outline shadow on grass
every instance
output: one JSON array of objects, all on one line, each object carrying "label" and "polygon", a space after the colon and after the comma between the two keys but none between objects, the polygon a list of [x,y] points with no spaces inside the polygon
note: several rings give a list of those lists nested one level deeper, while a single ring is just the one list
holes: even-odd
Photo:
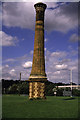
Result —
[{"label": "shadow on grass", "polygon": [[65,100],[73,100],[77,98],[74,97],[69,97],[71,98],[62,99]]}]

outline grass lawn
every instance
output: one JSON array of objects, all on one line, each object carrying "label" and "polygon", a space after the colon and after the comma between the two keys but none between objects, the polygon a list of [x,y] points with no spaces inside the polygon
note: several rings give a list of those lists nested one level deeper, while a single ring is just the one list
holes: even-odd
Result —
[{"label": "grass lawn", "polygon": [[2,113],[3,118],[77,118],[78,116],[78,97],[76,97],[72,99],[69,98],[71,97],[65,97],[47,96],[47,99],[45,100],[34,100],[32,101],[28,99],[28,96],[24,96],[12,95],[3,95],[2,102],[2,109],[3,115]]},{"label": "grass lawn", "polygon": [[0,120],[1,120],[2,116],[2,96],[0,94]]}]

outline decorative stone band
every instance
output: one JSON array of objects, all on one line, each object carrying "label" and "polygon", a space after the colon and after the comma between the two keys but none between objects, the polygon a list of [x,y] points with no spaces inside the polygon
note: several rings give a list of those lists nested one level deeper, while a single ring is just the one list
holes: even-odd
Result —
[{"label": "decorative stone band", "polygon": [[42,77],[44,78],[40,77],[29,77],[29,80],[27,81],[32,82],[36,82],[34,81],[41,82],[47,82],[47,77]]},{"label": "decorative stone band", "polygon": [[44,23],[36,23],[36,25],[43,26],[44,28]]},{"label": "decorative stone band", "polygon": [[46,74],[45,76],[41,75],[30,75],[29,79],[32,78],[38,78],[36,79],[43,78],[41,79],[46,78],[47,80]]},{"label": "decorative stone band", "polygon": [[44,28],[35,28],[35,31],[44,31]]},{"label": "decorative stone band", "polygon": [[47,82],[47,79],[29,79],[28,82]]},{"label": "decorative stone band", "polygon": [[42,21],[36,21],[35,30],[36,31],[42,31],[40,30],[44,31],[44,22]]},{"label": "decorative stone band", "polygon": [[35,26],[37,24],[44,25],[44,21],[36,21],[36,22]]},{"label": "decorative stone band", "polygon": [[30,77],[28,78],[47,78],[45,73],[43,76],[42,74],[30,74]]}]

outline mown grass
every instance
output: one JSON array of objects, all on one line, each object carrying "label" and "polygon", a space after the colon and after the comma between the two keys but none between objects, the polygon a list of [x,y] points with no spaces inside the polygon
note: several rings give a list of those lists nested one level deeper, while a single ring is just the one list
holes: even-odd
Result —
[{"label": "mown grass", "polygon": [[2,97],[0,93],[0,120],[2,117]]},{"label": "mown grass", "polygon": [[28,99],[28,96],[24,96],[12,95],[3,95],[2,102],[2,111],[3,115],[2,113],[3,118],[77,118],[78,116],[78,97],[76,97],[72,99],[69,97],[61,97],[51,96],[47,96],[47,99],[45,100],[33,100],[33,101]]}]

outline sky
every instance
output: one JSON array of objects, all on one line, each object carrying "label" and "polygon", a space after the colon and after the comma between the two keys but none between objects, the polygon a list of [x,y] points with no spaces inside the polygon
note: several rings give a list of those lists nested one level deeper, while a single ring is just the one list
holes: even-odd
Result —
[{"label": "sky", "polygon": [[[72,68],[72,79],[74,83],[78,84],[78,43],[80,39],[78,35],[78,3],[74,2],[46,2],[47,8],[45,11],[45,22],[44,20],[45,26],[45,36],[44,40],[45,44],[44,51],[45,49],[45,64],[46,68],[45,68],[48,80],[54,83],[57,82],[70,83],[70,78],[71,70]],[[28,80],[31,70],[32,66],[33,54],[34,46],[35,26],[35,17],[36,13],[35,11],[34,4],[36,1],[34,2],[4,2],[2,5],[2,29],[0,32],[0,36],[2,33],[2,78],[4,79],[11,80],[11,79],[15,80],[19,80],[20,76],[20,71],[22,75],[22,80]],[[1,65],[0,68],[1,70]]]}]

